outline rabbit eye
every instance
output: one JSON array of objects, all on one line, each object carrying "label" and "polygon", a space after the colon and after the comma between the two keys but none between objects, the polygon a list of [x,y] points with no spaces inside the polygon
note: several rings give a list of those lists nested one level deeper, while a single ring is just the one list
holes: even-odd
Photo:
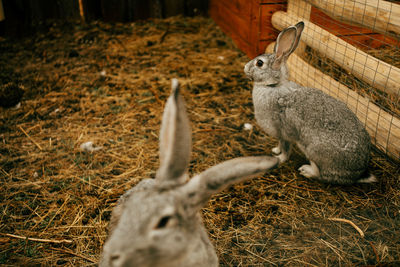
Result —
[{"label": "rabbit eye", "polygon": [[259,59],[258,61],[257,59],[256,66],[258,67],[262,67],[264,63],[263,61]]},{"label": "rabbit eye", "polygon": [[172,216],[165,216],[161,218],[155,227],[155,229],[160,229],[164,228],[169,224],[172,219]]}]

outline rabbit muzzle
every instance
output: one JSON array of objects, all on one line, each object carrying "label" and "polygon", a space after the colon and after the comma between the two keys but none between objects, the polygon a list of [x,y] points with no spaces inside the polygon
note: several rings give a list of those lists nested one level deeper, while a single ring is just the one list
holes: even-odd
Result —
[{"label": "rabbit muzzle", "polygon": [[253,81],[253,78],[251,74],[250,69],[251,64],[250,63],[252,62],[248,62],[244,67],[244,71],[246,75],[247,78],[251,81]]}]

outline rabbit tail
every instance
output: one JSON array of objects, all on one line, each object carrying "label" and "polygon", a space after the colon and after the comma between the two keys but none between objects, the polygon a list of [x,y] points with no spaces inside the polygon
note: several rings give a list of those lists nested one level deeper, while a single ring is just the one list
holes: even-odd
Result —
[{"label": "rabbit tail", "polygon": [[358,183],[370,183],[377,182],[377,178],[372,174],[368,171],[366,171],[364,175],[363,174],[357,182]]}]

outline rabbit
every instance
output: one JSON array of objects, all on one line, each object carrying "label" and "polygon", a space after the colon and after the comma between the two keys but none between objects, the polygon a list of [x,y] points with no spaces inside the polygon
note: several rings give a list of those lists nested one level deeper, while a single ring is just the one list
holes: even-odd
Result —
[{"label": "rabbit", "polygon": [[279,159],[271,156],[243,157],[229,160],[214,166],[195,176],[189,180],[187,173],[191,150],[191,132],[183,98],[179,95],[179,85],[177,79],[172,79],[172,92],[166,103],[162,120],[160,134],[160,164],[155,179],[143,179],[134,187],[121,196],[112,213],[109,228],[109,236],[104,245],[100,263],[100,267],[111,266],[202,266],[218,266],[218,259],[214,248],[203,225],[199,211],[207,202],[213,194],[222,190],[229,185],[265,172],[279,165]]},{"label": "rabbit", "polygon": [[371,145],[370,136],[353,112],[343,103],[317,89],[304,87],[288,80],[288,69],[285,62],[298,45],[304,26],[304,22],[300,22],[285,29],[279,34],[272,54],[263,54],[249,61],[244,68],[245,74],[254,82],[252,96],[256,120],[260,127],[269,135],[279,139],[279,145],[271,150],[279,159],[282,164],[289,158],[292,146],[295,143],[311,163],[299,167],[300,174],[308,178],[313,178],[325,183],[346,185],[350,184],[375,182],[376,178],[367,169],[369,161]]}]

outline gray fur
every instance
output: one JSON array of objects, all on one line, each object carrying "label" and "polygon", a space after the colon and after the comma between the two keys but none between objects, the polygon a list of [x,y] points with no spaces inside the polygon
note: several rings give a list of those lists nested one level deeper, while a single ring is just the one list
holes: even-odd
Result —
[{"label": "gray fur", "polygon": [[[218,266],[218,258],[200,217],[199,210],[205,205],[213,194],[222,190],[231,184],[264,172],[278,165],[279,159],[272,157],[246,157],[229,160],[210,168],[194,177],[187,182],[185,172],[189,163],[190,147],[190,129],[183,100],[176,89],[172,93],[165,107],[160,138],[160,167],[157,173],[156,179],[144,179],[122,196],[113,211],[109,227],[109,236],[104,246],[100,263],[101,267],[116,266]],[[172,87],[177,87],[176,80]]]},{"label": "gray fur", "polygon": [[[324,182],[339,184],[350,184],[358,182],[371,182],[376,180],[373,176],[368,177],[367,173],[371,144],[369,135],[354,113],[343,103],[317,89],[303,87],[288,80],[288,70],[286,64],[286,60],[298,44],[304,24],[299,23],[282,31],[277,40],[274,54],[264,54],[259,56],[247,63],[244,69],[245,73],[254,81],[254,85],[252,94],[256,120],[262,129],[268,134],[279,139],[279,146],[273,149],[282,163],[288,159],[292,144],[296,144],[310,161],[310,165],[304,165],[299,169],[301,174],[307,177],[319,179]],[[279,43],[279,39],[295,43],[292,45]],[[285,58],[279,62],[276,62],[277,58]]]}]

